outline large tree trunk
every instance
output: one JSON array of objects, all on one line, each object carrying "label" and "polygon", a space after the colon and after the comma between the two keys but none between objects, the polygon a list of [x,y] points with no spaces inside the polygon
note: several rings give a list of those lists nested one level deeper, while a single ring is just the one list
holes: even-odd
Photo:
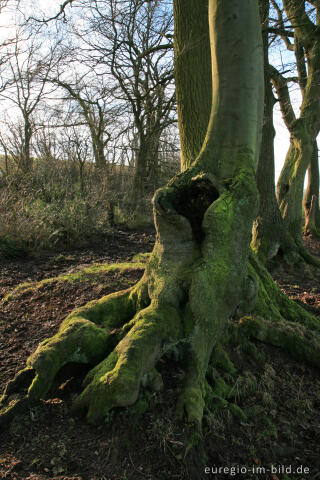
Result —
[{"label": "large tree trunk", "polygon": [[[213,349],[218,350],[222,335],[226,331],[229,318],[234,315],[241,316],[254,308],[259,317],[249,317],[232,327],[243,328],[249,335],[295,351],[296,331],[292,326],[263,323],[261,317],[274,317],[279,324],[284,313],[292,320],[303,322],[314,327],[315,321],[284,297],[253,255],[249,258],[251,230],[258,206],[258,194],[255,182],[255,168],[259,151],[263,104],[263,81],[262,48],[257,0],[228,0],[209,0],[209,20],[212,61],[212,108],[207,133],[200,153],[183,172],[170,181],[166,187],[157,191],[153,200],[157,236],[155,246],[143,277],[135,287],[103,298],[73,312],[63,323],[55,336],[43,342],[28,360],[27,365],[8,386],[2,398],[0,422],[5,422],[18,410],[46,395],[59,369],[69,361],[88,362],[92,367],[84,381],[84,389],[74,402],[74,412],[86,413],[89,423],[99,423],[111,408],[133,404],[137,399],[141,383],[160,389],[161,379],[155,368],[157,360],[175,346],[183,356],[186,373],[178,404],[178,412],[200,428],[205,401],[209,402],[212,390],[206,379],[207,368]],[[310,362],[317,363],[319,356],[315,347],[300,341],[299,354],[306,353]],[[181,0],[176,0],[175,15],[184,15]],[[181,80],[180,89],[189,88]]]},{"label": "large tree trunk", "polygon": [[199,153],[206,135],[211,111],[211,96],[212,92],[211,69],[211,55],[208,22],[208,2],[196,0],[174,0],[175,36],[175,70],[176,92],[181,149],[181,169],[183,170],[189,167]]}]

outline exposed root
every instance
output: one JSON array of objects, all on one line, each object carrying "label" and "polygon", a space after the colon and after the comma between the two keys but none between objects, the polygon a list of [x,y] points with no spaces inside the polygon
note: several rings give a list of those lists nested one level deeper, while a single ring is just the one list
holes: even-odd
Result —
[{"label": "exposed root", "polygon": [[[242,221],[245,217],[253,220],[256,194],[251,171],[240,170],[234,180],[225,187],[216,187],[207,176],[186,174],[156,193],[154,200],[157,234],[157,241],[143,277],[136,286],[128,290],[110,295],[76,310],[64,320],[57,334],[41,343],[34,354],[29,357],[27,365],[7,387],[0,402],[0,422],[5,423],[16,413],[45,397],[60,369],[71,362],[84,363],[91,367],[83,383],[84,389],[73,403],[73,413],[87,415],[88,422],[96,424],[101,422],[110,409],[131,405],[137,400],[141,384],[160,390],[162,385],[161,375],[153,368],[160,357],[178,344],[182,344],[185,352],[185,378],[177,408],[178,416],[186,416],[200,436],[203,413],[205,409],[213,411],[226,406],[233,414],[243,418],[244,413],[233,401],[236,369],[222,345],[224,335],[227,342],[241,331],[246,335],[282,348],[295,357],[319,366],[320,353],[317,345],[320,329],[319,321],[294,302],[285,297],[253,253],[249,254],[251,223]],[[195,196],[193,207],[184,212],[183,202],[187,197],[189,187]],[[242,320],[227,329],[228,319],[233,316]],[[197,208],[200,203],[204,205],[203,209]]]},{"label": "exposed root", "polygon": [[241,319],[241,329],[250,337],[271,345],[281,348],[289,354],[293,359],[305,361],[316,367],[320,368],[320,335],[302,326],[292,322],[273,322],[253,316],[249,316]]},{"label": "exposed root", "polygon": [[85,389],[80,395],[74,404],[74,412],[81,412],[88,409],[87,420],[91,423],[99,423],[110,409],[133,404],[137,399],[142,377],[152,369],[156,361],[166,350],[170,344],[177,342],[182,333],[182,322],[179,312],[173,308],[157,308],[152,302],[151,305],[137,314],[134,325],[127,335],[123,338],[112,353],[92,370],[88,374],[84,381]]},{"label": "exposed root", "polygon": [[262,318],[279,321],[290,321],[299,323],[313,330],[320,331],[320,322],[318,318],[310,314],[302,307],[285,295],[273,280],[271,276],[268,272],[258,260],[256,256],[251,251],[248,270],[251,276],[255,278],[259,285],[257,302],[253,312]]},{"label": "exposed root", "polygon": [[140,281],[137,286],[128,290],[109,295],[97,301],[90,302],[85,306],[76,310],[63,321],[56,335],[42,342],[37,349],[27,360],[27,368],[19,372],[13,381],[9,383],[0,401],[0,418],[3,423],[11,418],[14,411],[32,405],[44,397],[50,388],[56,375],[65,364],[72,362],[78,362],[94,365],[101,360],[112,350],[115,340],[113,331],[122,326],[135,311],[137,305],[147,301],[143,282]]}]

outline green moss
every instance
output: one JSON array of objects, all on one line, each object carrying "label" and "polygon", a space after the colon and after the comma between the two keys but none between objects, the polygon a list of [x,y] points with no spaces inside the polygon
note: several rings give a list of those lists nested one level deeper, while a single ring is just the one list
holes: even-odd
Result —
[{"label": "green moss", "polygon": [[146,398],[142,398],[138,400],[134,406],[134,413],[139,416],[140,416],[146,413],[148,409],[149,405],[149,403]]},{"label": "green moss", "polygon": [[141,253],[134,255],[131,261],[133,263],[141,263],[146,264],[150,258],[151,253]]},{"label": "green moss", "polygon": [[150,389],[151,391],[156,392],[160,392],[163,388],[163,382],[161,374],[154,368],[149,372],[146,373],[141,379],[141,385]]},{"label": "green moss", "polygon": [[97,365],[87,376],[85,382],[86,388],[79,396],[74,405],[76,411],[88,410],[87,418],[90,423],[98,423],[111,408],[129,405],[134,403],[138,397],[141,379],[151,370],[160,352],[166,349],[171,342],[176,342],[181,332],[181,320],[175,309],[168,306],[160,307],[156,304],[151,303],[147,308],[139,312],[132,323],[132,327],[108,357]]},{"label": "green moss", "polygon": [[198,429],[201,429],[202,418],[203,416],[203,411],[205,404],[202,392],[199,386],[196,385],[192,387],[185,388],[182,395],[180,397],[177,406],[177,415],[181,420],[184,416],[186,414],[189,422],[196,424]]},{"label": "green moss", "polygon": [[95,264],[70,274],[60,275],[56,277],[45,279],[39,282],[25,282],[19,285],[11,292],[4,297],[3,302],[9,302],[18,296],[26,293],[44,289],[51,285],[57,285],[65,282],[72,283],[89,282],[95,284],[99,284],[101,281],[101,275],[110,272],[118,272],[123,273],[132,270],[138,270],[136,269],[144,270],[146,265],[147,258],[143,256],[149,254],[141,254],[142,257],[138,260],[132,260],[132,262],[109,264]]},{"label": "green moss", "polygon": [[218,344],[214,349],[212,353],[211,358],[209,363],[215,366],[220,369],[224,372],[234,375],[236,373],[236,369],[232,361],[231,361],[229,356],[223,348],[221,344]]},{"label": "green moss", "polygon": [[281,348],[291,355],[295,360],[304,360],[319,368],[320,365],[320,336],[315,332],[311,332],[301,325],[290,322],[271,322],[258,317],[248,316],[241,319],[240,328],[248,335],[261,341]]},{"label": "green moss", "polygon": [[233,416],[238,418],[241,420],[247,420],[247,416],[243,410],[237,405],[233,403],[229,403],[229,409]]},{"label": "green moss", "polygon": [[251,252],[250,257],[250,261],[248,269],[249,273],[255,278],[259,285],[258,298],[254,313],[259,316],[266,319],[280,321],[284,321],[285,320],[302,324],[314,330],[320,331],[320,323],[318,318],[310,314],[299,305],[287,297],[281,290],[273,280],[271,276],[258,260],[256,256]]},{"label": "green moss", "polygon": [[[91,302],[85,306],[76,310],[64,320],[56,334],[52,337],[42,342],[37,349],[27,360],[27,371],[35,369],[35,374],[28,391],[28,399],[33,402],[44,397],[50,387],[55,376],[62,366],[69,362],[77,361],[96,365],[114,347],[114,339],[109,333],[111,329],[122,325],[135,311],[135,297],[137,293],[138,287],[135,288],[109,295],[97,301]],[[108,363],[107,366],[110,370],[114,366]]]},{"label": "green moss", "polygon": [[228,398],[228,395],[229,397],[231,391],[231,387],[228,385],[226,383],[223,379],[222,377],[219,377],[215,379],[215,381],[213,389],[214,394],[219,397],[224,398]]}]

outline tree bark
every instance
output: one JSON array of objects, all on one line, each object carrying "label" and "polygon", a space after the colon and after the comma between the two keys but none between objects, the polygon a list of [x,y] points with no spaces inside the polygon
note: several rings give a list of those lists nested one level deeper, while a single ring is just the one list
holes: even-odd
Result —
[{"label": "tree bark", "polygon": [[317,144],[318,143],[314,142],[312,155],[311,162],[308,168],[308,183],[306,192],[304,197],[303,204],[304,209],[305,213],[305,219],[304,234],[310,234],[316,237],[320,237],[320,221],[319,198],[319,173],[318,150]]},{"label": "tree bark", "polygon": [[[311,162],[314,143],[320,128],[320,120],[318,107],[320,96],[320,70],[318,66],[320,55],[320,43],[316,27],[305,12],[304,2],[297,2],[293,0],[284,0],[283,4],[287,15],[295,29],[295,46],[298,50],[297,57],[301,60],[301,48],[303,48],[308,67],[308,75],[306,80],[304,74],[299,78],[303,99],[300,111],[300,117],[296,119],[288,97],[286,86],[283,84],[284,78],[280,79],[279,74],[274,77],[274,82],[278,95],[285,123],[290,131],[290,145],[283,168],[280,175],[277,186],[277,193],[280,209],[286,226],[296,242],[301,245],[302,227],[302,205],[304,180],[306,171]],[[299,63],[299,72],[304,71]],[[317,3],[316,8],[320,8]]]},{"label": "tree bark", "polygon": [[20,159],[20,163],[19,165],[22,172],[22,173],[26,174],[30,173],[32,166],[31,156],[30,154],[31,144],[32,132],[32,128],[29,117],[27,114],[24,117],[24,130],[23,147],[23,151]]},{"label": "tree bark", "polygon": [[[185,376],[178,402],[178,413],[200,428],[205,402],[209,405],[214,393],[205,376],[213,349],[217,351],[230,317],[243,315],[254,310],[260,317],[248,317],[233,325],[233,329],[243,328],[250,335],[293,351],[299,329],[261,321],[261,317],[273,317],[281,324],[284,313],[290,319],[316,328],[316,321],[283,295],[250,251],[251,228],[258,208],[258,193],[255,182],[255,170],[259,152],[263,107],[263,58],[258,6],[256,0],[208,0],[212,66],[212,108],[203,147],[187,168],[156,193],[153,200],[155,223],[157,234],[155,245],[143,277],[134,288],[110,295],[76,310],[65,319],[56,335],[44,341],[28,360],[27,365],[8,386],[1,400],[0,422],[5,423],[16,411],[44,398],[61,366],[73,361],[88,363],[92,367],[84,381],[84,389],[74,402],[74,413],[86,413],[89,423],[98,424],[111,408],[130,405],[137,400],[141,383],[160,389],[162,380],[155,367],[158,359],[173,348],[178,349],[184,360]],[[301,340],[298,352],[306,352],[310,361],[316,364],[319,357],[316,347]],[[175,15],[184,15],[184,9],[175,9]],[[189,88],[182,80],[180,89]]]},{"label": "tree bark", "polygon": [[296,248],[295,244],[286,230],[278,205],[275,190],[274,140],[275,132],[273,121],[273,111],[275,100],[272,89],[269,63],[268,44],[269,4],[269,0],[260,0],[260,11],[263,43],[264,65],[264,89],[265,93],[264,102],[264,115],[260,153],[256,177],[260,198],[258,217],[254,221],[251,246],[258,255],[262,262],[266,263],[276,256],[280,250],[288,257]]},{"label": "tree bark", "polygon": [[208,2],[193,0],[174,0],[175,35],[174,40],[176,93],[181,150],[181,170],[188,168],[200,152],[207,131],[211,110],[212,81],[211,76],[211,58],[208,19]]}]

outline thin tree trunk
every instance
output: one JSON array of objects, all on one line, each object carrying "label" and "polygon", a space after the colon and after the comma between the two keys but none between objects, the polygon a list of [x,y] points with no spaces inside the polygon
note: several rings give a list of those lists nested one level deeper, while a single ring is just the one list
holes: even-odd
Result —
[{"label": "thin tree trunk", "polygon": [[24,130],[24,139],[23,152],[21,160],[21,168],[23,173],[29,173],[31,169],[31,160],[30,151],[31,147],[32,129],[29,118],[27,117],[23,120],[25,121]]},{"label": "thin tree trunk", "polygon": [[314,142],[312,155],[311,162],[308,168],[308,182],[307,189],[305,194],[303,203],[305,214],[305,221],[304,234],[311,234],[315,236],[320,236],[320,221],[319,198],[319,170],[318,151],[317,142]]},{"label": "thin tree trunk", "polygon": [[141,208],[142,202],[145,195],[146,180],[147,170],[147,146],[146,139],[143,134],[139,134],[139,146],[138,151],[136,155],[136,159],[134,173],[132,191],[132,208],[135,210]]},{"label": "thin tree trunk", "polygon": [[[269,0],[260,0],[260,11],[263,36],[264,62],[264,86],[265,90],[264,107],[264,116],[260,154],[256,177],[260,198],[259,212],[257,217],[254,222],[252,241],[252,247],[264,264],[278,254],[279,248],[283,250],[287,250],[287,243],[284,224],[281,215],[277,201],[275,190],[274,140],[275,132],[273,122],[273,111],[275,100],[272,89],[269,67],[268,48],[268,34],[267,30],[269,19]],[[290,246],[294,249],[294,244]]]},{"label": "thin tree trunk", "polygon": [[290,147],[287,154],[284,166],[281,172],[277,185],[277,195],[279,206],[281,212],[287,229],[297,244],[301,246],[302,240],[302,201],[303,197],[304,181],[307,168],[311,161],[312,153],[312,140],[305,130],[302,122],[301,129],[299,124],[292,135],[291,133]]}]

